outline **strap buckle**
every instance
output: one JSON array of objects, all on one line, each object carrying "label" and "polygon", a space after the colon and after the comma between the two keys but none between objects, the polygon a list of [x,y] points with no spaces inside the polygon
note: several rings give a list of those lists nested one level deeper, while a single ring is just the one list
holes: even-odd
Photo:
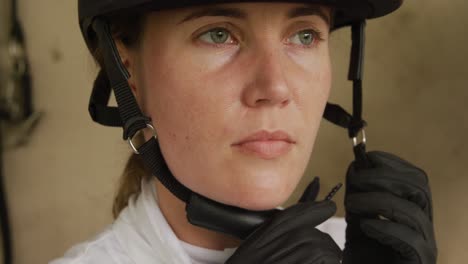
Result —
[{"label": "strap buckle", "polygon": [[358,134],[354,137],[352,138],[353,146],[355,147],[360,144],[361,144],[361,143],[365,145],[367,141],[366,134],[364,129],[362,129],[360,130],[361,134],[361,141],[358,141],[358,139],[359,131]]},{"label": "strap buckle", "polygon": [[[140,153],[138,150],[138,148],[142,146],[140,146],[136,147],[133,141],[133,139],[137,134],[142,132],[143,130],[144,129],[139,129],[133,136],[128,138],[127,140],[131,148],[135,154],[139,155]],[[155,128],[151,124],[147,123],[146,125],[146,129],[150,129],[152,132],[152,137],[155,137],[153,138],[157,139],[157,134]]]}]

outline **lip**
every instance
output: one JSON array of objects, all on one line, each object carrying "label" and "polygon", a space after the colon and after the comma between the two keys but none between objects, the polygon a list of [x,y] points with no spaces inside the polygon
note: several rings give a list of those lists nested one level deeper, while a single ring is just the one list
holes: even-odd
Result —
[{"label": "lip", "polygon": [[236,148],[243,153],[250,154],[254,155],[263,159],[274,159],[286,154],[291,150],[293,146],[296,142],[293,140],[289,134],[283,131],[278,131],[270,132],[265,130],[261,130],[252,134],[231,145]]}]

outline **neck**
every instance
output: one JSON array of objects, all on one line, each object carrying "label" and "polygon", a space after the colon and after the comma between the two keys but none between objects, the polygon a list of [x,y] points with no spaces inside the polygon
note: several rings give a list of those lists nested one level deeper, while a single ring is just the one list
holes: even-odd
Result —
[{"label": "neck", "polygon": [[192,245],[204,248],[218,250],[223,250],[226,248],[231,248],[239,246],[240,242],[239,240],[230,236],[195,226],[189,223],[186,216],[185,203],[181,201],[166,189],[159,181],[155,181],[157,193],[157,200],[160,208],[164,216],[177,237],[181,240]]}]

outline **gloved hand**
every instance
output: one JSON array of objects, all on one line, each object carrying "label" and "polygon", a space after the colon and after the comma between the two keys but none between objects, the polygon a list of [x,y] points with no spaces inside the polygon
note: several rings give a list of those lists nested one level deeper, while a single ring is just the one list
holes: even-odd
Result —
[{"label": "gloved hand", "polygon": [[314,200],[317,194],[317,181],[314,181],[307,189],[298,203],[278,213],[271,219],[264,223],[245,240],[231,257],[227,260],[226,264],[276,264],[280,263],[289,264],[339,264],[341,259],[342,252],[330,236],[314,228],[334,215],[336,211],[336,206],[334,202],[330,201],[324,201],[318,202]]},{"label": "gloved hand", "polygon": [[366,155],[371,167],[361,166],[360,162],[353,162],[347,172],[345,203],[347,227],[346,234],[346,244],[343,259],[343,264],[436,264],[437,250],[434,234],[433,221],[432,202],[428,179],[424,171],[391,154],[382,152],[370,152]]}]

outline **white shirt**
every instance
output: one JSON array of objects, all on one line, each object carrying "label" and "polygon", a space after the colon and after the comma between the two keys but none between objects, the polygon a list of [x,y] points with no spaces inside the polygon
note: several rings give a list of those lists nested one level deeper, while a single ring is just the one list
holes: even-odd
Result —
[{"label": "white shirt", "polygon": [[[122,211],[117,219],[107,229],[92,240],[76,245],[67,252],[64,257],[53,261],[48,264],[223,264],[234,252],[236,248],[226,249],[222,251],[214,250],[198,247],[179,240],[168,224],[161,211],[156,200],[155,189],[152,181],[143,181],[141,193],[136,200],[134,195],[129,201],[129,205]],[[318,227],[322,231],[330,234],[337,244],[343,248],[346,222],[341,218],[332,218]]]}]

